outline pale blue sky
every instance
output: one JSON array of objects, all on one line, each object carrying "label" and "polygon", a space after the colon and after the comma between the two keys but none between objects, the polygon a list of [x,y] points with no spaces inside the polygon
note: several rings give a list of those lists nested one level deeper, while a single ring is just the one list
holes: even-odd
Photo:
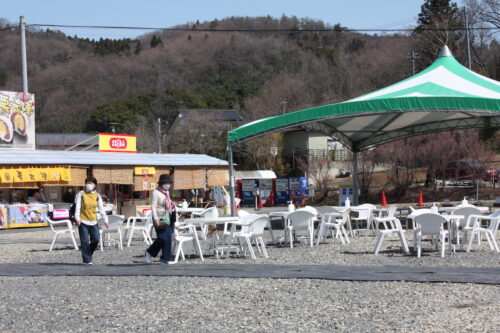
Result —
[{"label": "pale blue sky", "polygon": [[[279,18],[282,14],[319,19],[331,25],[338,23],[350,28],[406,28],[414,24],[424,0],[310,0],[306,1],[290,0],[255,0],[249,1],[227,0],[162,0],[50,0],[24,0],[1,7],[0,16],[12,23],[19,23],[19,16],[24,16],[27,24],[99,25],[104,26],[131,26],[168,27],[198,20],[201,22],[233,16],[270,16]],[[60,30],[70,35],[93,38],[116,38],[135,37],[146,31],[69,28],[61,28]]]}]

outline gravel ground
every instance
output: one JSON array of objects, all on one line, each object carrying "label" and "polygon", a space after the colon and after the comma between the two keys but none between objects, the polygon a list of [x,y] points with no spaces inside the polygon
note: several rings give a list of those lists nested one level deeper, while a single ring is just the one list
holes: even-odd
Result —
[{"label": "gravel ground", "polygon": [[[86,331],[220,331],[301,331],[306,332],[347,331],[351,332],[396,331],[427,332],[431,331],[484,332],[500,332],[500,317],[495,315],[500,307],[500,285],[391,282],[368,282],[292,279],[285,280],[139,276],[135,277],[0,277],[0,332],[30,332],[49,331],[53,332]],[[328,239],[318,247],[311,248],[302,243],[293,248],[268,246],[269,259],[260,258],[256,261],[234,255],[228,260],[207,256],[206,263],[328,264],[361,266],[372,265],[499,267],[500,255],[491,251],[485,241],[469,253],[459,251],[442,259],[436,251],[425,251],[422,258],[407,256],[399,251],[399,241],[394,237],[385,242],[378,257],[372,254],[376,238],[372,236],[359,236],[343,247],[338,240]],[[79,252],[69,247],[68,237],[57,243],[54,251],[48,252],[52,234],[49,228],[35,230],[11,231],[0,231],[0,263],[40,262],[77,263],[82,261]],[[131,247],[121,251],[114,247],[106,247],[104,252],[96,251],[94,258],[95,264],[114,264],[140,262],[146,246],[137,239]],[[198,258],[191,257],[185,263],[202,264]],[[278,229],[277,234],[282,235],[283,231]]]},{"label": "gravel ground", "polygon": [[247,331],[254,332],[273,331],[326,332],[337,331],[360,332],[398,331],[421,332],[498,332],[500,328],[500,317],[496,314],[500,307],[499,286],[464,284],[441,284],[332,281],[316,280],[226,279],[175,277],[64,277],[10,278],[0,277],[0,332],[56,332],[171,331],[222,332]]},{"label": "gravel ground", "polygon": [[[458,251],[450,255],[446,253],[444,258],[440,258],[440,253],[432,249],[424,250],[422,257],[410,256],[405,255],[400,249],[400,243],[397,236],[391,236],[384,241],[381,251],[377,256],[372,254],[377,239],[372,235],[351,237],[351,243],[343,246],[339,240],[330,238],[320,244],[320,246],[311,248],[304,243],[295,244],[293,250],[287,246],[279,247],[271,245],[269,236],[267,249],[269,254],[269,260],[259,256],[255,262],[246,257],[234,255],[228,260],[224,258],[216,259],[212,254],[206,255],[206,263],[239,263],[246,264],[250,263],[275,264],[323,264],[364,266],[371,265],[436,266],[496,267],[500,264],[500,255],[490,249],[485,240],[479,245],[475,244],[470,252]],[[81,263],[81,257],[79,252],[71,248],[69,238],[65,235],[57,242],[53,251],[48,251],[52,237],[51,229],[28,230],[21,232],[0,231],[0,263],[15,263],[22,262],[37,263],[41,262],[60,263]],[[138,239],[132,242],[132,246],[121,251],[116,247],[105,247],[104,252],[96,251],[94,259],[95,264],[126,264],[141,261],[146,245]],[[191,259],[186,260],[185,263],[200,264],[200,261],[194,254]],[[412,233],[407,231],[408,245],[412,246]],[[275,230],[275,236],[283,236],[283,230]],[[202,245],[206,250],[209,246],[209,242],[205,241]],[[186,254],[191,252],[189,243]]]}]

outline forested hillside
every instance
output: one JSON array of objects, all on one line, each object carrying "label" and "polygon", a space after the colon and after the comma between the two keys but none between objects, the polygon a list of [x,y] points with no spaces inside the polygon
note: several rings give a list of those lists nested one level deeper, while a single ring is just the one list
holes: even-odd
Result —
[{"label": "forested hillside", "polygon": [[[278,20],[269,17],[247,18],[230,18],[219,21],[189,24],[190,31],[164,31],[144,35],[136,40],[86,40],[52,31],[29,30],[27,36],[29,90],[37,95],[37,132],[93,132],[110,130],[109,123],[117,123],[117,132],[139,134],[139,147],[144,151],[154,151],[156,118],[161,117],[165,127],[172,123],[179,108],[206,108],[237,109],[247,119],[280,114],[285,100],[287,112],[319,105],[344,101],[395,82],[412,75],[412,67],[407,55],[422,46],[426,39],[417,34],[395,35],[370,35],[346,31],[340,24],[331,27],[319,21],[284,16]],[[21,91],[20,37],[18,29],[0,30],[0,90]],[[476,40],[473,69],[494,79],[500,79],[500,48],[495,40]],[[455,40],[451,46],[458,60],[465,64],[463,46]],[[417,60],[417,70],[422,69],[432,60],[423,53]],[[175,138],[169,138],[168,133],[164,143],[166,149],[175,150]],[[264,30],[257,32],[226,30],[240,30],[253,29]]]}]

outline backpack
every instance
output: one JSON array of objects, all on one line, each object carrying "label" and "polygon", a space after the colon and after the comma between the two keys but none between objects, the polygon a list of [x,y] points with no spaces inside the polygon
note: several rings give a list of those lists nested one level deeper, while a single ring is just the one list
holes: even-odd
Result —
[{"label": "backpack", "polygon": [[[74,222],[76,219],[75,220],[76,204],[77,196],[79,196],[83,195],[83,191],[79,191],[77,195],[76,197],[75,195],[75,200],[71,206],[70,207],[69,212],[69,216],[70,220]],[[97,192],[97,203],[99,200],[100,196],[101,197]]]}]

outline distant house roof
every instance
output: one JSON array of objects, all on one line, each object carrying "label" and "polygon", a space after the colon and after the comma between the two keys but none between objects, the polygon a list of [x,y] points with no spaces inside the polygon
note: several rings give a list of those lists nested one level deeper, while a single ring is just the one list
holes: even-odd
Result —
[{"label": "distant house roof", "polygon": [[81,145],[99,145],[99,138],[96,134],[78,133],[36,133],[36,146],[73,146],[80,143],[85,142]]},{"label": "distant house roof", "polygon": [[191,119],[208,118],[219,121],[240,122],[244,120],[239,114],[236,110],[220,110],[216,109],[212,110],[188,109],[179,110],[179,118]]}]

